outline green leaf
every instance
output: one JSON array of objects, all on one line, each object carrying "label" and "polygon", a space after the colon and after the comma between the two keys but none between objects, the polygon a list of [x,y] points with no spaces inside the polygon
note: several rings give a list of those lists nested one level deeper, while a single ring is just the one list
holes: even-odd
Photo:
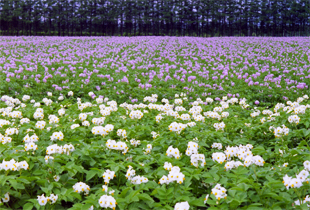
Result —
[{"label": "green leaf", "polygon": [[82,198],[80,194],[75,192],[71,192],[70,195],[80,200],[82,200]]},{"label": "green leaf", "polygon": [[4,175],[0,175],[0,182],[1,186],[5,186],[4,185],[6,182],[8,177],[7,177]]},{"label": "green leaf", "polygon": [[254,155],[262,155],[266,153],[266,150],[263,148],[265,147],[259,146],[252,149],[253,156]]},{"label": "green leaf", "polygon": [[148,194],[144,193],[143,194],[139,194],[138,196],[139,200],[141,200],[145,201],[146,204],[150,207],[154,206],[152,205],[154,202],[153,198],[151,198]]},{"label": "green leaf", "polygon": [[128,191],[132,189],[133,188],[129,187],[123,190],[122,191],[120,195],[118,196],[124,198],[125,198]]},{"label": "green leaf", "polygon": [[229,204],[230,208],[232,209],[236,209],[240,204],[240,202],[239,201],[234,199],[235,200],[232,200]]},{"label": "green leaf", "polygon": [[41,187],[41,189],[44,193],[49,194],[50,192],[50,190],[49,189],[45,187]]},{"label": "green leaf", "polygon": [[91,170],[87,172],[86,181],[87,181],[93,178],[97,173],[97,171]]},{"label": "green leaf", "polygon": [[16,180],[10,179],[9,180],[9,181],[12,186],[15,190],[22,189],[24,188],[20,188],[20,187],[17,182]]},{"label": "green leaf", "polygon": [[23,210],[32,210],[34,205],[32,204],[34,203],[27,203],[23,206]]},{"label": "green leaf", "polygon": [[204,207],[207,205],[205,204],[204,203],[204,198],[199,198],[201,199],[196,199],[189,202],[189,205],[192,206],[197,206]]}]

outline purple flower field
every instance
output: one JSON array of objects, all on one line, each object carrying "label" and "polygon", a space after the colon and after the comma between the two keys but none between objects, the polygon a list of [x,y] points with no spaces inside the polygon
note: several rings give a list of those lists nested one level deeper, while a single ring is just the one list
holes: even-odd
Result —
[{"label": "purple flower field", "polygon": [[49,91],[59,94],[64,94],[69,90],[73,90],[81,96],[90,91],[96,91],[96,94],[107,96],[123,101],[141,101],[142,96],[153,93],[166,96],[173,96],[175,91],[182,91],[193,97],[210,95],[215,96],[238,96],[267,103],[275,100],[282,101],[296,98],[296,93],[303,93],[307,90],[310,83],[310,64],[309,51],[310,41],[308,37],[272,38],[249,37],[245,38],[205,38],[183,37],[89,37],[85,38],[73,37],[0,37],[0,44],[1,59],[0,64],[0,78],[4,81],[0,86],[3,94],[29,94],[35,96],[38,92],[43,93]]}]

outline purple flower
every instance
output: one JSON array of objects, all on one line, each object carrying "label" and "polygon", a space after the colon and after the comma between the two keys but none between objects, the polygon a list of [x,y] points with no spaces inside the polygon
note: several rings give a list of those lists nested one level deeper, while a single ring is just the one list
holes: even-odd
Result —
[{"label": "purple flower", "polygon": [[257,101],[256,99],[255,104],[258,105],[259,103],[258,99]]}]

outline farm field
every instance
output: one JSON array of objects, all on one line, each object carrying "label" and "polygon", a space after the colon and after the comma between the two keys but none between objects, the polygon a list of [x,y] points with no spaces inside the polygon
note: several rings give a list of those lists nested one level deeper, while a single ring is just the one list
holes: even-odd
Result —
[{"label": "farm field", "polygon": [[273,38],[261,37],[229,37],[207,38],[183,37],[151,37],[0,37],[0,209],[143,209],[282,209],[308,209],[310,199],[309,194],[310,149],[309,145],[310,131],[309,91],[310,79],[310,37]]}]

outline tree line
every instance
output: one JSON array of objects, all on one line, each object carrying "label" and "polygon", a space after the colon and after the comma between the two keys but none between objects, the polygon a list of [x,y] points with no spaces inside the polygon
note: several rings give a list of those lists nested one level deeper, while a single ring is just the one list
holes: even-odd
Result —
[{"label": "tree line", "polygon": [[201,36],[205,37],[214,36],[310,36],[310,0],[0,0],[0,35],[19,36],[130,36],[160,35],[165,36]]}]

